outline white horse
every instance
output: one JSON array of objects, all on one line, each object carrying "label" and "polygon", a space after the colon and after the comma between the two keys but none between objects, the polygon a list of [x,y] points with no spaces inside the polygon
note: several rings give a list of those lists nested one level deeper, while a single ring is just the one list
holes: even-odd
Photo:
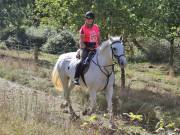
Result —
[{"label": "white horse", "polygon": [[[106,91],[106,96],[108,107],[108,111],[111,117],[113,108],[112,107],[113,85],[115,81],[115,75],[113,69],[113,59],[116,58],[121,68],[124,72],[124,67],[126,64],[126,59],[124,53],[124,47],[123,42],[121,37],[111,37],[110,39],[104,42],[98,47],[95,55],[92,59],[90,63],[88,71],[84,74],[84,78],[86,82],[86,86],[84,83],[82,79],[80,79],[80,86],[85,87],[87,87],[88,90],[90,95],[90,107],[92,112],[94,108],[96,103],[96,94],[98,90],[102,90],[105,89]],[[55,65],[54,68],[52,75],[52,80],[56,88],[56,89],[61,90],[63,89],[65,98],[69,106],[70,112],[72,115],[76,116],[71,105],[70,96],[70,92],[73,87],[74,87],[73,80],[75,72],[76,65],[78,61],[76,57],[76,52],[72,52],[70,53],[62,54]]]}]

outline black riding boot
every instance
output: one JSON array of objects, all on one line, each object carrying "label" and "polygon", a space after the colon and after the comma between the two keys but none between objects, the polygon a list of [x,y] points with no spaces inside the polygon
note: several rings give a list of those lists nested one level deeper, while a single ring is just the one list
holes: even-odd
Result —
[{"label": "black riding boot", "polygon": [[82,64],[80,63],[78,63],[76,67],[76,69],[74,79],[74,83],[75,85],[79,85],[79,79],[81,72],[82,67],[81,69]]},{"label": "black riding boot", "polygon": [[80,75],[82,71],[83,67],[83,62],[86,58],[88,55],[88,51],[86,48],[80,50],[81,52],[81,59],[79,63],[77,64],[74,78],[74,83],[75,85],[79,85],[79,81]]}]

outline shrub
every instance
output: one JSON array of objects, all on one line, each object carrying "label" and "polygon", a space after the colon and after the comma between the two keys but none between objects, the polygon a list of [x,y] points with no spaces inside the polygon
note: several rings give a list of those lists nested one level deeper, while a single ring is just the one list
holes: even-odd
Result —
[{"label": "shrub", "polygon": [[0,49],[5,50],[7,49],[5,42],[0,42]]},{"label": "shrub", "polygon": [[170,45],[168,41],[163,39],[161,40],[155,40],[149,39],[149,42],[147,42],[147,54],[146,54],[148,59],[153,62],[167,62],[169,60],[170,52],[169,47]]},{"label": "shrub", "polygon": [[49,53],[55,54],[59,54],[65,52],[75,51],[76,49],[76,44],[73,34],[68,31],[63,31],[59,33],[54,36],[51,36],[46,43],[42,48],[43,51]]},{"label": "shrub", "polygon": [[30,28],[26,29],[26,35],[27,35],[29,40],[31,44],[35,44],[39,46],[40,47],[46,40],[46,34],[43,28],[29,27]]},{"label": "shrub", "polygon": [[137,42],[141,42],[139,43],[143,45],[142,46],[145,51],[142,53],[146,54],[144,55],[148,61],[153,62],[167,62],[169,60],[170,52],[169,48],[170,44],[167,40],[163,39],[159,40],[161,39],[148,38],[144,38],[142,39],[141,39]]},{"label": "shrub", "polygon": [[26,35],[25,34],[25,27],[21,27],[18,29],[7,29],[4,34],[3,36],[2,34],[1,40],[3,40],[8,48],[15,49],[27,49],[29,48],[28,39]]}]

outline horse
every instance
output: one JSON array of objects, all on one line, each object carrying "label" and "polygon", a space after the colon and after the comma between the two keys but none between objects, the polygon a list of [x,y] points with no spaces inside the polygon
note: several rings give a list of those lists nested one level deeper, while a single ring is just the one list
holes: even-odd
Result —
[{"label": "horse", "polygon": [[[87,71],[84,75],[84,81],[85,79],[86,85],[83,80],[83,79],[80,79],[80,86],[82,87],[86,87],[88,90],[90,97],[90,112],[93,112],[94,109],[96,104],[96,94],[98,90],[106,90],[106,97],[108,108],[108,113],[109,113],[111,118],[112,118],[113,112],[112,102],[113,90],[113,86],[115,82],[114,63],[114,58],[116,59],[123,72],[126,64],[126,61],[124,48],[123,41],[122,37],[110,37],[109,39],[103,42],[102,43],[96,50],[96,52],[89,65],[89,69]],[[73,82],[75,71],[76,65],[78,61],[76,57],[76,52],[71,52],[60,55],[58,60],[55,65],[52,74],[52,80],[54,85],[56,89],[60,90],[64,90],[64,97],[68,104],[70,112],[72,115],[77,117],[72,107],[70,97],[70,92],[74,87],[75,86]]]}]

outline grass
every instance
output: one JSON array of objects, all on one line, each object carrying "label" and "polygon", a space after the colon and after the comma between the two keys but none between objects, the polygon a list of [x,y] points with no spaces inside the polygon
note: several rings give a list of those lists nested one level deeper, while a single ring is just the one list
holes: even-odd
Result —
[{"label": "grass", "polygon": [[34,120],[32,120],[26,121],[19,116],[15,114],[8,112],[1,112],[0,115],[0,125],[1,123],[0,131],[1,135],[67,135],[74,134],[85,135],[87,134],[83,131],[79,129],[79,131],[76,125],[71,123],[67,123],[63,125],[59,125],[51,124],[44,122],[38,122]]},{"label": "grass", "polygon": [[[176,127],[180,128],[180,89],[180,76],[176,76],[175,78],[168,78],[167,73],[167,65],[162,64],[138,63],[129,63],[126,68],[126,89],[129,93],[127,97],[120,99],[114,99],[113,103],[115,110],[116,116],[125,112],[127,113],[132,112],[135,114],[142,114],[144,118],[142,123],[140,126],[147,130],[151,132],[155,131],[155,127],[157,123],[160,119],[164,119],[167,125],[171,121],[175,122]],[[11,51],[5,50],[0,50],[0,77],[14,82],[22,85],[26,87],[34,90],[41,91],[47,93],[51,95],[58,95],[53,86],[51,82],[51,72],[54,65],[58,57],[57,55],[52,55],[41,53],[39,58],[40,60],[38,65],[35,64],[32,59],[32,54],[28,52],[20,51],[19,52],[12,50]],[[63,130],[63,134],[73,134],[73,132],[79,132],[76,134],[85,134],[87,130],[84,132],[75,126],[68,124],[71,128],[69,132],[60,127],[56,124],[54,125],[48,122],[49,120],[44,121],[38,118],[34,118],[33,121],[26,120],[18,113],[13,114],[12,111],[6,111],[9,113],[0,113],[0,122],[3,123],[3,128],[0,128],[3,134],[7,135],[11,134],[16,130],[19,132],[18,135],[25,134],[25,130],[23,128],[30,132],[31,130],[33,134],[48,134],[52,131],[57,134]],[[80,107],[87,102],[87,99],[83,97],[87,97],[87,93],[82,90],[73,91],[73,102],[78,103]],[[97,107],[102,113],[106,111],[107,103],[106,105],[105,94],[99,93],[97,97],[98,107]],[[116,68],[116,84],[115,88],[118,93],[120,86],[120,75],[119,68]],[[127,125],[121,129],[122,132],[126,132],[128,135],[128,128],[131,125]],[[13,125],[25,125],[25,127],[17,127],[9,126],[12,120]],[[43,103],[38,104],[37,108],[46,108]],[[36,114],[42,119],[46,114],[42,116],[38,113]],[[7,122],[4,121],[1,115],[6,118],[7,117]],[[137,129],[141,134],[142,129]],[[19,96],[16,102],[18,102],[21,96]],[[160,107],[159,111],[155,110]],[[33,102],[35,102],[35,98],[34,96]],[[50,110],[46,110],[47,112],[51,112]],[[16,116],[19,119],[15,120]],[[26,110],[23,114],[24,117]],[[47,118],[50,116],[48,114]],[[27,135],[31,133],[26,133]],[[7,114],[7,116],[3,115]],[[60,115],[64,116],[63,114]]]},{"label": "grass", "polygon": [[[51,82],[51,72],[53,67],[51,63],[51,66],[49,67],[42,67],[40,63],[40,65],[36,65],[31,58],[28,58],[29,54],[29,53],[22,52],[22,54],[20,57],[16,56],[15,57],[15,52],[12,52],[12,55],[8,54],[8,52],[4,52],[1,56],[0,67],[0,77],[12,81],[19,83],[37,90],[44,91],[49,91],[49,89],[53,90],[53,86]],[[42,60],[39,61],[42,62]]]}]

